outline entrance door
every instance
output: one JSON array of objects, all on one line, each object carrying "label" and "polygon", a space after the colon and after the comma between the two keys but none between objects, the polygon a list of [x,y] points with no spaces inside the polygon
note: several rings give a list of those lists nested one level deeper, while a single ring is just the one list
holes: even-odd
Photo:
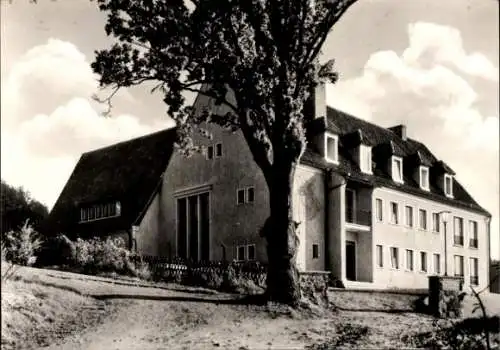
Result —
[{"label": "entrance door", "polygon": [[354,241],[346,241],[346,276],[347,280],[355,281],[356,279],[356,245]]},{"label": "entrance door", "polygon": [[209,192],[199,194],[177,199],[177,255],[182,258],[188,258],[196,261],[201,260],[209,260]]}]

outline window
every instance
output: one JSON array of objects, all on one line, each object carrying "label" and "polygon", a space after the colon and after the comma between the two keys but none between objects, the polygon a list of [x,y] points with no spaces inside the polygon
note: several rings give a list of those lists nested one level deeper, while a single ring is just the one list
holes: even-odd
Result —
[{"label": "window", "polygon": [[427,272],[427,253],[425,252],[420,252],[420,270],[423,272]]},{"label": "window", "polygon": [[414,269],[413,254],[413,250],[406,249],[406,269],[410,271],[413,271]]},{"label": "window", "polygon": [[244,204],[245,202],[245,190],[243,189],[238,189],[237,192],[237,204]]},{"label": "window", "polygon": [[254,187],[248,187],[247,189],[246,198],[246,202],[249,203],[253,203],[255,198],[254,189]]},{"label": "window", "polygon": [[405,209],[405,225],[409,227],[413,227],[413,207],[409,206],[406,206]]},{"label": "window", "polygon": [[327,160],[331,162],[338,163],[338,138],[336,135],[330,134],[325,134],[325,156]]},{"label": "window", "polygon": [[382,222],[383,218],[383,204],[382,199],[377,198],[376,201],[376,215],[377,221]]},{"label": "window", "polygon": [[245,253],[246,247],[243,245],[239,245],[241,246],[237,246],[237,253],[236,260],[241,261],[245,260]]},{"label": "window", "polygon": [[454,244],[456,245],[463,246],[464,240],[464,235],[463,218],[458,217],[454,217]]},{"label": "window", "polygon": [[422,209],[419,209],[419,228],[423,230],[426,230],[427,228],[427,214],[426,210]]},{"label": "window", "polygon": [[255,260],[255,245],[253,244],[249,244],[251,245],[247,245],[247,259],[250,260]]},{"label": "window", "polygon": [[403,183],[403,162],[402,158],[393,156],[392,159],[392,177],[395,182]]},{"label": "window", "polygon": [[390,249],[391,263],[391,267],[394,269],[399,269],[399,252],[398,248],[394,247],[391,247]]},{"label": "window", "polygon": [[470,220],[469,223],[469,231],[470,239],[469,246],[472,248],[478,248],[478,224],[476,221]]},{"label": "window", "polygon": [[478,259],[476,258],[470,258],[469,262],[470,266],[470,284],[473,285],[477,285],[479,284],[478,277]]},{"label": "window", "polygon": [[383,247],[381,245],[377,245],[376,248],[376,259],[377,259],[376,263],[378,267],[383,267]]},{"label": "window", "polygon": [[449,197],[453,197],[453,178],[451,175],[447,174],[445,174],[444,177],[444,191],[446,196]]},{"label": "window", "polygon": [[209,192],[204,192],[177,199],[176,218],[177,233],[176,231],[176,253],[178,257],[190,259],[194,261],[205,261],[209,260],[210,246],[210,207]]},{"label": "window", "polygon": [[207,149],[207,159],[209,159],[209,160],[214,158],[214,147],[212,146],[208,146]]},{"label": "window", "polygon": [[400,223],[399,222],[399,213],[398,204],[394,202],[392,202],[390,203],[391,215],[391,223],[396,224]]},{"label": "window", "polygon": [[112,203],[106,203],[93,205],[88,207],[80,208],[80,222],[86,222],[94,220],[116,217],[121,215],[121,207],[120,202],[116,202]]},{"label": "window", "polygon": [[454,257],[455,269],[455,276],[459,277],[463,277],[464,275],[464,257],[459,255],[455,255]]},{"label": "window", "polygon": [[363,173],[372,174],[372,151],[371,147],[363,145],[360,145],[360,154],[359,152],[360,160],[360,168]]},{"label": "window", "polygon": [[221,143],[217,143],[216,145],[215,152],[216,157],[221,157],[222,155],[222,145]]},{"label": "window", "polygon": [[312,247],[312,255],[313,259],[315,259],[319,258],[319,245],[317,244],[313,244]]},{"label": "window", "polygon": [[429,171],[428,167],[422,166],[420,166],[419,171],[420,188],[424,190],[429,190]]},{"label": "window", "polygon": [[440,231],[440,220],[439,213],[432,213],[432,228],[433,232],[435,232],[439,233]]},{"label": "window", "polygon": [[441,269],[440,254],[436,253],[434,255],[433,253],[434,263],[434,273],[438,275],[441,273]]}]

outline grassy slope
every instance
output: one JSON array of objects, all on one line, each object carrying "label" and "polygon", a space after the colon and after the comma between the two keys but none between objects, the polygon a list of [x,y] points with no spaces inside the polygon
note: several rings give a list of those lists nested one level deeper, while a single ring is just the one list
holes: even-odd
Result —
[{"label": "grassy slope", "polygon": [[36,348],[50,344],[70,334],[77,332],[90,325],[98,323],[101,317],[105,315],[104,302],[82,296],[78,294],[57,288],[40,285],[28,280],[22,280],[22,269],[14,278],[3,283],[1,287],[1,319],[2,326],[1,339],[2,349],[23,349]]},{"label": "grassy slope", "polygon": [[[227,297],[219,293],[210,295],[200,290],[177,290],[171,286],[165,289],[140,287],[132,285],[118,284],[111,280],[55,271],[23,268],[18,273],[22,280],[8,282],[2,286],[2,348],[13,348],[20,349],[62,342],[61,346],[52,347],[59,349],[115,348],[119,344],[119,348],[141,349],[145,348],[194,349],[216,348],[220,349],[295,348],[318,348],[325,343],[335,348],[341,345],[354,348],[400,348],[405,346],[402,336],[425,332],[432,329],[432,318],[411,311],[415,296],[403,294],[373,293],[345,291],[341,292],[330,291],[330,299],[337,308],[337,312],[322,315],[296,314],[271,310],[267,306],[244,305],[224,305],[216,302]],[[135,299],[111,299],[103,303],[80,294],[94,294],[135,295]],[[173,299],[188,296],[211,299],[211,302],[199,302]],[[490,312],[498,308],[497,300],[487,297]]]}]

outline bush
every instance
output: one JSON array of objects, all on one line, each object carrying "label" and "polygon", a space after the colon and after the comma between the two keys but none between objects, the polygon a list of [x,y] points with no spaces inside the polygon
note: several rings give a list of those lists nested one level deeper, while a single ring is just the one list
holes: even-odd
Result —
[{"label": "bush", "polygon": [[439,349],[487,349],[486,336],[484,332],[485,327],[489,331],[492,336],[490,340],[490,344],[491,348],[498,348],[500,339],[499,336],[499,327],[500,323],[497,315],[486,319],[468,318],[460,321],[444,320],[436,320],[434,323],[434,331],[423,333],[413,337],[410,341],[412,347]]},{"label": "bush", "polygon": [[26,221],[19,231],[11,231],[5,234],[4,239],[4,248],[2,253],[5,257],[6,260],[12,263],[25,266],[33,265],[36,260],[36,255],[41,247],[43,242],[42,238],[40,236],[26,220]]},{"label": "bush", "polygon": [[466,294],[467,293],[450,290],[444,290],[440,292],[439,304],[439,308],[438,312],[440,317],[449,318],[457,318],[461,316],[462,312],[463,301]]},{"label": "bush", "polygon": [[75,245],[69,238],[62,234],[58,234],[57,236],[50,237],[45,240],[40,250],[37,260],[36,265],[40,267],[51,266],[69,266],[72,262],[75,255]]}]

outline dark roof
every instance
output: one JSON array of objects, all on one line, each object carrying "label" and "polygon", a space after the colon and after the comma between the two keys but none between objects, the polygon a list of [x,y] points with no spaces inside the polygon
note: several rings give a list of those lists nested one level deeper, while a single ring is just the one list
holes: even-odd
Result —
[{"label": "dark roof", "polygon": [[[45,225],[45,231],[50,234],[63,233],[98,234],[129,229],[144,212],[150,201],[152,196],[158,189],[161,183],[161,179],[170,159],[176,137],[175,129],[167,129],[161,131],[82,154],[68,181],[53,208]],[[79,208],[83,206],[114,201],[121,201],[121,216],[114,218],[103,219],[85,223],[79,223]]]},{"label": "dark roof", "polygon": [[[301,159],[302,163],[326,170],[333,170],[343,175],[348,179],[374,186],[382,186],[396,189],[408,193],[462,208],[472,210],[490,216],[492,216],[475,201],[458,181],[454,180],[453,190],[454,198],[447,198],[436,183],[436,178],[431,176],[430,183],[430,191],[422,190],[409,173],[404,173],[404,184],[395,183],[381,164],[384,153],[387,159],[392,154],[400,156],[416,165],[420,164],[431,166],[432,173],[445,172],[454,175],[453,170],[445,163],[437,159],[424,144],[409,138],[403,140],[397,133],[335,109],[328,107],[327,113],[326,130],[339,135],[339,165],[329,163],[320,155],[318,150],[313,147],[308,148]],[[353,136],[362,143],[373,147],[373,155],[376,165],[373,169],[373,176],[361,172],[357,162],[346,148],[352,147],[353,143],[344,141],[352,140]],[[314,129],[316,134],[319,130],[317,124]],[[354,135],[363,135],[360,139]]]}]

